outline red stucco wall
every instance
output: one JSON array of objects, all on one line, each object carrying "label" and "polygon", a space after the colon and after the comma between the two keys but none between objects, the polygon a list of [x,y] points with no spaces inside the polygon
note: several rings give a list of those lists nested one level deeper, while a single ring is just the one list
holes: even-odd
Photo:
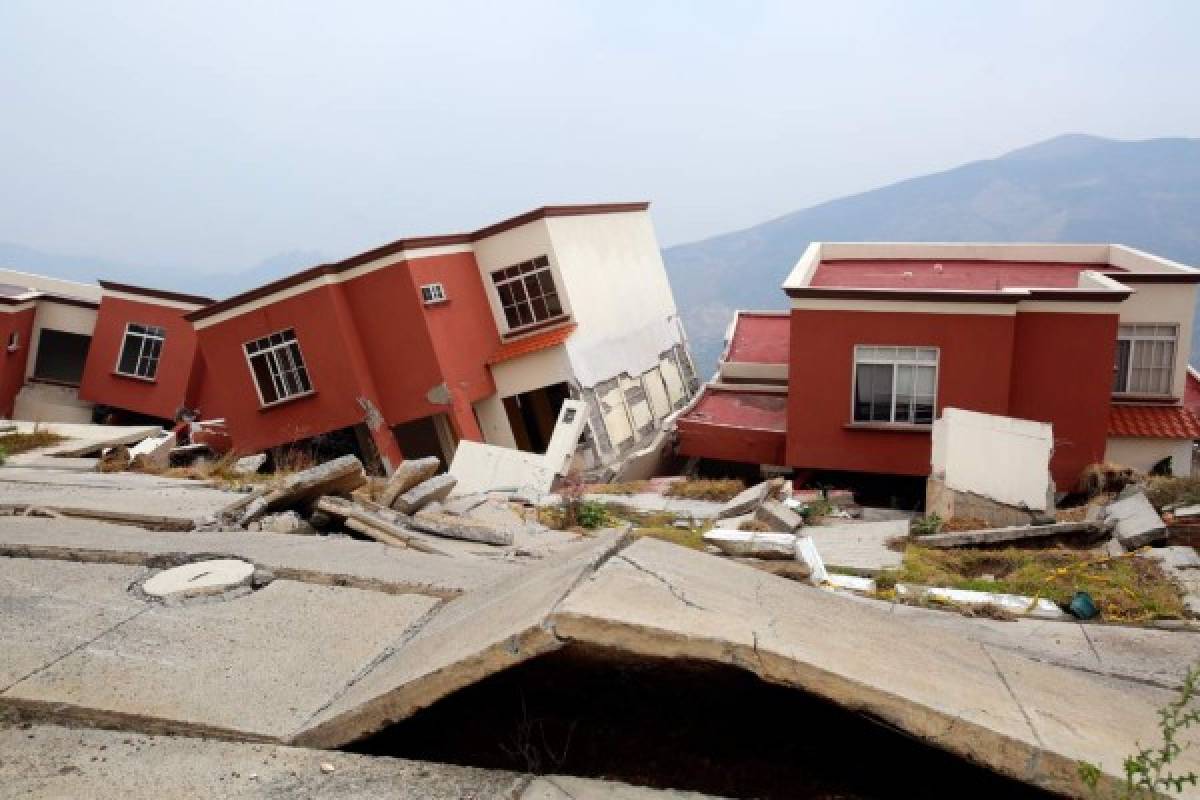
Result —
[{"label": "red stucco wall", "polygon": [[940,348],[937,393],[937,412],[947,405],[1001,415],[1008,412],[1014,333],[1014,317],[999,315],[792,310],[787,439],[787,463],[793,467],[927,476],[930,465],[930,433],[924,430],[917,432],[851,428],[854,347],[858,345],[934,346]]},{"label": "red stucco wall", "polygon": [[1102,460],[1105,453],[1118,323],[1118,314],[1042,313],[1018,313],[1014,346],[1014,374],[1010,391],[1009,414],[1015,417],[1053,423],[1055,442],[1051,468],[1059,490],[1074,490],[1083,467]]},{"label": "red stucco wall", "polygon": [[[356,399],[360,393],[356,377],[347,355],[348,343],[339,327],[333,287],[323,286],[198,330],[206,377],[197,399],[206,417],[224,416],[237,452],[253,452],[363,422],[363,412]],[[288,328],[294,328],[315,392],[268,408],[262,408],[243,347],[245,342]],[[219,410],[217,414],[210,413],[209,407]]]},{"label": "red stucco wall", "polygon": [[[23,385],[35,311],[31,308],[26,310],[10,313],[0,313],[0,417],[11,418],[17,393]],[[13,331],[17,331],[19,339],[17,349],[8,353],[7,344],[10,335]]]},{"label": "red stucco wall", "polygon": [[[80,388],[80,397],[88,401],[170,420],[186,402],[196,351],[196,335],[190,323],[183,317],[184,311],[149,302],[138,302],[106,295],[101,302]],[[148,381],[116,374],[116,366],[128,322],[163,327],[165,337],[155,380]]]}]

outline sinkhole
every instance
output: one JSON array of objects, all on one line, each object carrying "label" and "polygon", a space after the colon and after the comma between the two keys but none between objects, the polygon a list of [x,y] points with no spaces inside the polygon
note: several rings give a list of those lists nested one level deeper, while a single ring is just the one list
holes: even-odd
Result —
[{"label": "sinkhole", "polygon": [[648,787],[682,789],[730,797],[877,800],[901,798],[1039,800],[1055,797],[918,741],[890,727],[798,690],[770,684],[742,669],[692,660],[634,657],[614,651],[573,645],[507,670],[461,690],[410,717],[344,748],[356,752],[539,774],[559,774],[613,780]]}]

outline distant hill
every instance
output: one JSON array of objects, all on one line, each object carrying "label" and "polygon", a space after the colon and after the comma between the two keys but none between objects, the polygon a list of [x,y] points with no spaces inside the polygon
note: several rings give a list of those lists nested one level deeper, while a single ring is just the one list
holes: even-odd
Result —
[{"label": "distant hill", "polygon": [[722,337],[735,308],[783,308],[786,304],[780,285],[810,241],[1034,241],[1122,243],[1200,267],[1200,140],[1179,138],[1124,142],[1071,133],[989,159],[810,207],[744,230],[666,249],[663,256],[701,375],[711,374],[720,352]]}]

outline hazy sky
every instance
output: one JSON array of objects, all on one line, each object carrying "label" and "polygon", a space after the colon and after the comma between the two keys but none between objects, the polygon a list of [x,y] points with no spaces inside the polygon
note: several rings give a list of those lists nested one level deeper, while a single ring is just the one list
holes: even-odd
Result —
[{"label": "hazy sky", "polygon": [[1200,2],[955,1],[929,2],[520,2],[237,2],[0,0],[0,239],[54,252],[208,271],[241,269],[282,251],[303,249],[340,257],[398,237],[471,229],[541,204],[649,199],[663,245],[706,237],[851,192],[1003,152],[1059,133],[1078,131],[1120,138],[1200,135]]}]

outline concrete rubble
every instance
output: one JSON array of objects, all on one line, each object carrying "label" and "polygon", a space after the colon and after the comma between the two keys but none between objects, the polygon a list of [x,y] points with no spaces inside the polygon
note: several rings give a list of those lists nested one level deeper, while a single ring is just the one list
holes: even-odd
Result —
[{"label": "concrete rubble", "polygon": [[266,454],[260,453],[253,455],[245,456],[237,459],[232,466],[232,471],[239,475],[250,475],[258,473],[266,463],[267,459]]},{"label": "concrete rubble", "polygon": [[457,483],[457,479],[449,474],[442,474],[428,479],[414,486],[401,494],[391,503],[391,507],[404,514],[413,514],[434,502],[440,502],[449,497]]},{"label": "concrete rubble", "polygon": [[1105,518],[1116,521],[1115,537],[1126,550],[1133,550],[1143,546],[1165,541],[1167,537],[1167,528],[1163,520],[1142,491],[1135,491],[1109,505],[1105,510]]},{"label": "concrete rubble", "polygon": [[390,508],[400,496],[414,487],[427,481],[436,475],[440,467],[440,459],[431,456],[419,459],[405,460],[395,469],[379,499],[380,504]]},{"label": "concrete rubble", "polygon": [[923,547],[942,548],[1009,545],[1007,546],[1020,546],[1025,543],[1065,537],[1084,537],[1093,538],[1104,535],[1103,526],[1097,522],[1076,522],[1054,523],[1040,525],[1010,526],[971,531],[932,534],[919,537],[919,542]]},{"label": "concrete rubble", "polygon": [[755,511],[754,519],[768,526],[771,530],[787,533],[792,533],[804,526],[804,520],[801,515],[780,501],[774,500],[766,500]]},{"label": "concrete rubble", "polygon": [[761,505],[780,491],[783,485],[783,479],[775,478],[747,488],[723,505],[717,513],[716,519],[726,519],[755,513]]}]

